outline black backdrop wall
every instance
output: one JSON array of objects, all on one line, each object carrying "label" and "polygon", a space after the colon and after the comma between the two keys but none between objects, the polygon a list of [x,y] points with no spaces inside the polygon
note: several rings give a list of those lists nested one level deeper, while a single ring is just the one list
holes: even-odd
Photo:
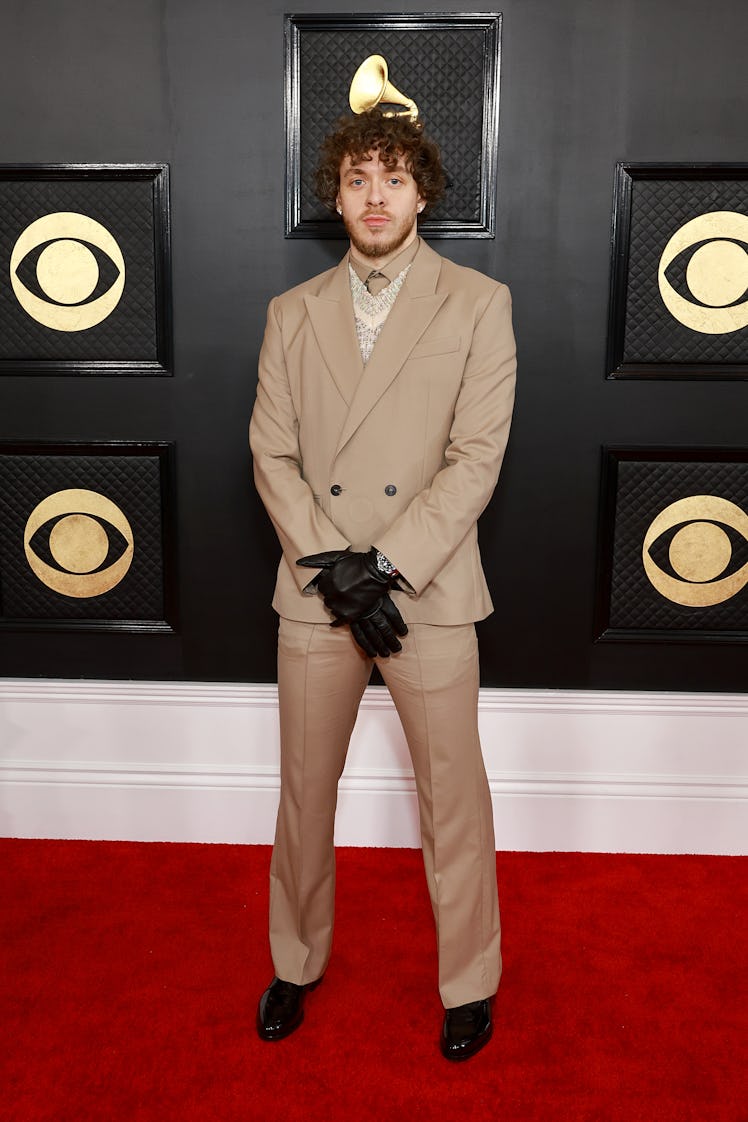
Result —
[{"label": "black backdrop wall", "polygon": [[[175,376],[171,378],[0,377],[0,439],[175,441],[180,629],[176,635],[5,632],[0,635],[0,673],[8,675],[247,681],[273,681],[275,620],[269,605],[278,550],[271,529],[252,489],[246,435],[267,301],[272,295],[329,266],[342,254],[342,241],[284,240],[283,6],[275,0],[65,0],[2,0],[0,158],[4,162],[169,162],[171,170]],[[508,282],[513,291],[521,371],[515,421],[500,487],[482,522],[481,546],[498,610],[480,628],[486,686],[733,690],[745,685],[746,649],[734,644],[595,643],[593,627],[601,444],[741,445],[746,439],[748,383],[604,381],[613,174],[615,161],[738,161],[747,159],[748,88],[744,67],[748,7],[734,0],[523,0],[504,0],[497,231],[494,241],[440,241],[438,251]],[[295,12],[346,12],[348,5],[328,0],[321,6],[298,3]],[[379,13],[422,10],[423,5],[401,1],[377,5]],[[471,10],[456,1],[440,10]]]}]

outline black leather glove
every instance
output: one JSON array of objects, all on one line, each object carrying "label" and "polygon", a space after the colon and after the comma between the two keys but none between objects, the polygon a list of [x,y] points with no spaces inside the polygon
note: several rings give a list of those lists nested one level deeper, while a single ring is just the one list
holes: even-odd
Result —
[{"label": "black leather glove", "polygon": [[389,589],[398,586],[392,576],[379,571],[376,564],[376,550],[373,546],[366,554],[346,550],[328,551],[300,558],[296,563],[301,566],[322,569],[316,581],[316,586],[322,595],[326,606],[335,617],[334,627],[348,622],[356,641],[371,658],[378,654],[385,657],[402,649],[396,635],[407,635],[407,628],[399,612],[388,596]]},{"label": "black leather glove", "polygon": [[338,620],[349,623],[367,614],[392,587],[392,577],[380,572],[376,564],[376,551],[373,546],[368,553],[353,552],[349,550],[325,552],[300,558],[296,563],[300,566],[323,569],[316,581],[316,587],[323,597],[326,606]]},{"label": "black leather glove", "polygon": [[[388,595],[384,595],[376,606],[368,615],[350,623],[350,629],[355,641],[369,657],[389,657],[391,653],[396,653],[402,649],[402,645],[397,637],[406,635],[408,630],[399,611]],[[342,621],[335,620],[331,626],[342,626]]]}]

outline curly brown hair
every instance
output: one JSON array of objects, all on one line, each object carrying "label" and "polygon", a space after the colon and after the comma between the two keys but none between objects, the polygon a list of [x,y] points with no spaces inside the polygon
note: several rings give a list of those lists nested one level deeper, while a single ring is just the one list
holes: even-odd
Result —
[{"label": "curly brown hair", "polygon": [[325,137],[320,150],[320,161],[315,171],[314,182],[316,193],[320,200],[330,211],[335,212],[340,183],[340,168],[345,156],[357,161],[375,148],[386,167],[394,167],[400,157],[404,157],[406,166],[414,179],[427,210],[442,197],[447,182],[438,146],[424,135],[422,123],[405,116],[386,117],[377,107],[353,117],[341,117],[334,132]]}]

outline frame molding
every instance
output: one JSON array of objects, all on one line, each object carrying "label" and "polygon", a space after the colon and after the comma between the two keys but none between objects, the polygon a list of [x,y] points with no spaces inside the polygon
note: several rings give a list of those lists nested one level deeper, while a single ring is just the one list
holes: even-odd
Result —
[{"label": "frame molding", "polygon": [[699,182],[741,179],[748,181],[748,163],[640,163],[618,162],[615,166],[611,236],[611,258],[606,373],[607,379],[680,379],[697,380],[748,379],[748,346],[745,362],[726,362],[680,361],[671,363],[652,361],[635,362],[624,361],[625,321],[628,298],[628,283],[634,182],[663,179]]},{"label": "frame molding", "polygon": [[[45,632],[152,633],[171,634],[178,630],[179,621],[175,514],[175,443],[170,441],[42,441],[18,441],[0,441],[0,456],[46,454],[63,456],[112,454],[113,459],[123,456],[156,456],[159,461],[159,487],[161,518],[161,557],[163,572],[163,619],[79,618],[16,618],[0,616],[0,631],[29,632]],[[0,612],[2,612],[2,585],[0,580]]]},{"label": "frame molding", "polygon": [[[301,84],[301,41],[304,33],[318,31],[402,31],[447,30],[452,31],[482,29],[484,34],[482,106],[482,153],[480,183],[481,214],[478,221],[422,219],[419,223],[419,232],[430,239],[495,238],[501,42],[501,13],[430,13],[396,14],[359,13],[350,15],[328,14],[287,14],[284,20],[286,176],[285,238],[344,238],[340,223],[332,218],[323,220],[302,218],[301,209],[302,154],[300,130]],[[347,106],[341,106],[335,113],[343,113]]]},{"label": "frame molding", "polygon": [[748,630],[729,630],[670,628],[623,628],[610,626],[611,588],[614,563],[614,541],[618,488],[618,467],[621,462],[628,461],[638,462],[657,461],[674,464],[703,461],[711,463],[748,463],[748,448],[652,446],[630,446],[608,445],[601,448],[601,484],[598,523],[598,555],[594,623],[594,637],[596,642],[723,644],[744,644],[748,642]]},{"label": "frame molding", "polygon": [[61,163],[39,164],[0,164],[0,181],[21,181],[25,179],[101,181],[150,181],[152,185],[152,198],[154,233],[154,274],[157,357],[155,361],[138,360],[16,359],[0,359],[0,374],[30,375],[169,376],[173,374],[173,347],[171,281],[171,236],[169,167],[167,163],[108,164],[96,163]]}]

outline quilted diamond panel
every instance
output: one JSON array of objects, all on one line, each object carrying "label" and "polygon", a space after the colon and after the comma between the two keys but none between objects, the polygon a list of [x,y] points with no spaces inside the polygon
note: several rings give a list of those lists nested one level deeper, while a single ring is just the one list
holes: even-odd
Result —
[{"label": "quilted diamond panel", "polygon": [[[164,228],[154,202],[154,175],[118,173],[51,173],[40,168],[0,168],[0,274],[23,284],[0,284],[0,372],[14,372],[15,363],[48,365],[51,374],[56,363],[165,363],[164,342],[167,299],[164,271]],[[115,307],[96,322],[73,331],[42,320],[72,304],[84,313],[120,279],[122,271],[111,255],[112,244],[117,247],[124,262],[124,286]],[[47,271],[54,281],[54,268],[70,269],[63,252],[71,248],[84,256],[92,273],[94,289],[71,296],[60,295],[45,279],[41,271],[45,256],[59,252]],[[76,232],[77,220],[52,219],[52,229],[33,234],[39,219],[69,214],[80,215],[95,222],[94,233]],[[93,241],[102,227],[105,232],[103,243]]]},{"label": "quilted diamond panel", "polygon": [[[22,454],[0,450],[0,610],[4,620],[84,625],[88,623],[163,623],[165,616],[165,530],[162,498],[165,466],[164,450],[118,446],[106,453],[87,445],[84,452],[71,446],[69,453],[37,450]],[[133,559],[121,577],[117,565],[131,543]],[[89,493],[87,503],[65,496],[70,489]],[[60,577],[67,581],[66,591],[59,590]],[[95,555],[86,547],[92,537]]]},{"label": "quilted diamond panel", "polygon": [[[705,459],[682,461],[621,459],[618,463],[614,507],[609,516],[608,531],[612,538],[607,544],[612,557],[608,627],[619,631],[660,631],[662,638],[685,633],[696,639],[701,634],[728,640],[748,631],[748,573],[738,577],[738,590],[718,603],[704,606],[689,606],[677,603],[653,586],[643,564],[643,544],[649,528],[656,516],[678,501],[694,496],[711,496],[729,501],[748,515],[748,462],[711,461]],[[657,569],[676,579],[678,589],[717,587],[718,582],[748,566],[748,543],[742,530],[725,521],[717,508],[709,518],[697,519],[677,513],[677,507],[670,526],[665,526],[647,550]],[[704,528],[706,523],[710,536],[715,531],[726,552],[724,569],[715,574],[699,573],[692,580],[673,564],[673,538],[684,527]]]}]

